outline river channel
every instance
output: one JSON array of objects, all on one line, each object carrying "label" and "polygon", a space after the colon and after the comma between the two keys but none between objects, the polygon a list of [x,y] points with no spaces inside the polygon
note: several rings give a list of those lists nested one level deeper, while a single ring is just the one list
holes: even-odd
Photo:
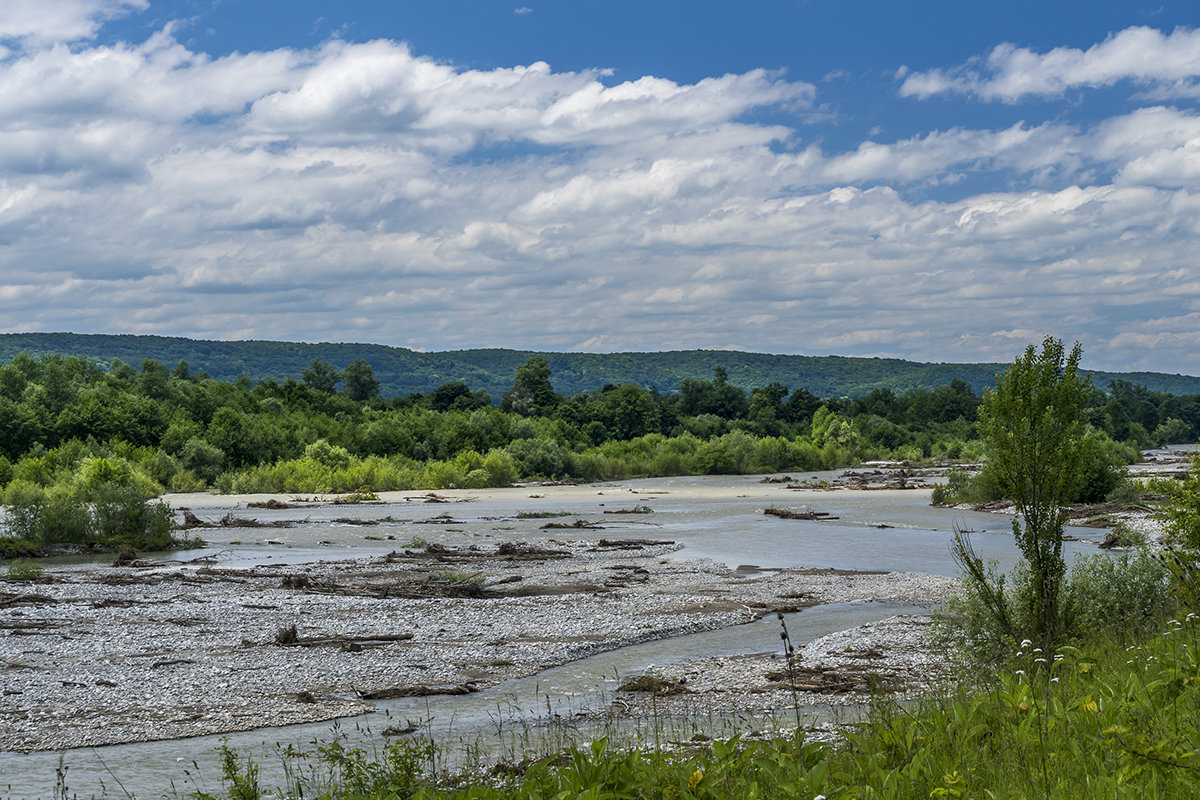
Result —
[{"label": "river channel", "polygon": [[[444,515],[462,534],[536,542],[581,535],[576,531],[548,530],[522,516],[535,509],[606,522],[603,537],[669,539],[681,545],[671,559],[708,559],[740,569],[747,577],[793,566],[956,576],[949,545],[955,529],[970,531],[977,552],[1008,570],[1016,559],[1009,515],[931,508],[928,489],[851,491],[795,490],[751,476],[647,479],[584,486],[443,492],[438,504],[422,493],[388,493],[382,504],[339,506],[317,503],[299,510],[252,509],[254,518],[303,520],[293,528],[271,529],[223,528],[203,531],[209,548],[178,555],[190,559],[211,554],[223,567],[324,562],[382,556],[433,516]],[[779,648],[779,621],[772,619],[627,646],[503,683],[472,694],[382,701],[374,713],[342,721],[334,731],[329,721],[210,736],[50,752],[0,753],[0,799],[54,797],[57,769],[64,764],[70,796],[170,797],[220,789],[217,749],[222,741],[262,760],[265,787],[281,783],[279,748],[291,745],[303,749],[336,735],[369,750],[383,744],[382,729],[411,722],[438,741],[459,743],[446,748],[450,762],[464,755],[519,755],[520,742],[546,735],[589,737],[597,712],[607,703],[620,680],[650,667],[702,656],[764,652]],[[915,609],[882,603],[856,602],[821,605],[788,615],[788,629],[797,643]],[[246,515],[246,499],[197,494],[169,496],[171,506],[214,520],[231,509]],[[1065,557],[1095,552],[1096,530],[1071,528]],[[766,726],[771,720],[737,715],[708,720],[718,733]],[[780,519],[762,513],[770,506],[823,512],[828,517],[807,521]],[[389,519],[391,527],[365,528],[337,521],[353,517]],[[49,568],[66,572],[97,568],[79,560],[63,560]],[[639,506],[653,510],[642,515],[603,515]],[[829,480],[835,473],[801,473],[797,480]]]}]

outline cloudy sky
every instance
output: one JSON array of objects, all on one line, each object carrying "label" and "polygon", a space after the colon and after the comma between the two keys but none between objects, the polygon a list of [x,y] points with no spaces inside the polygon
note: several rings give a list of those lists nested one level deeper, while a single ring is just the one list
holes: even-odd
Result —
[{"label": "cloudy sky", "polygon": [[729,348],[782,353],[894,356],[935,361],[1004,361],[1046,334],[1083,342],[1089,368],[1200,373],[1200,9],[1193,0],[967,3],[956,0],[762,0],[752,3],[558,0],[515,5],[485,0],[3,0],[0,4],[0,331],[146,333],[200,337],[373,342],[430,350],[488,347],[599,351]]}]

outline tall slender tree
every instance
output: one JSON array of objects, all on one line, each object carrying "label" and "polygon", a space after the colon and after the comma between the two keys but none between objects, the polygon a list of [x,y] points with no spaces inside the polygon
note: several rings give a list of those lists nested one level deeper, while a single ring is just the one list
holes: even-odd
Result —
[{"label": "tall slender tree", "polygon": [[[1092,389],[1090,377],[1079,373],[1082,348],[1077,342],[1068,356],[1060,340],[1047,336],[1039,353],[1031,344],[1004,374],[998,375],[995,388],[985,394],[979,413],[980,431],[988,446],[992,465],[1004,496],[1013,500],[1018,514],[1012,524],[1015,540],[1028,567],[1030,583],[1027,614],[1032,630],[1029,634],[1048,653],[1063,630],[1061,594],[1066,569],[1062,554],[1066,506],[1079,481],[1086,429],[1083,410]],[[1005,625],[1012,626],[1002,593],[978,585],[985,577],[981,562],[959,536],[958,553],[978,587],[991,596]]]}]

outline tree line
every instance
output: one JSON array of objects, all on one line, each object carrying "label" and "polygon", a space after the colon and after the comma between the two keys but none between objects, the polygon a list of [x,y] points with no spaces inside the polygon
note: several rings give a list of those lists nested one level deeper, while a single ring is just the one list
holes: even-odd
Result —
[{"label": "tree line", "polygon": [[[96,459],[104,459],[126,483],[135,482],[152,492],[201,490],[314,492],[496,486],[531,479],[595,480],[641,475],[742,473],[834,468],[880,457],[915,461],[982,458],[976,415],[981,399],[960,379],[935,389],[875,390],[858,398],[825,398],[775,382],[746,391],[733,384],[720,366],[710,380],[684,379],[671,394],[627,382],[565,397],[555,390],[549,362],[536,355],[517,368],[511,387],[498,398],[456,380],[428,392],[383,398],[370,363],[358,359],[339,371],[317,358],[295,378],[219,381],[181,361],[171,367],[147,358],[137,367],[117,360],[104,368],[82,357],[19,354],[0,368],[0,487],[59,486],[75,484]],[[1128,459],[1133,447],[1194,440],[1200,430],[1200,396],[1176,396],[1117,381],[1108,392],[1091,390],[1082,413],[1105,463]]]}]

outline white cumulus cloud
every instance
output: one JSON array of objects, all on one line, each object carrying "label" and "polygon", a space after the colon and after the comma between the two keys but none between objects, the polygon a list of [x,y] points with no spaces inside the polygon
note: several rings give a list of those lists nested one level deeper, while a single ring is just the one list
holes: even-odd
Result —
[{"label": "white cumulus cloud", "polygon": [[1031,95],[1044,97],[1057,96],[1071,89],[1104,87],[1125,81],[1154,89],[1161,95],[1194,96],[1200,71],[1200,29],[1179,28],[1169,33],[1146,27],[1130,27],[1086,49],[1060,47],[1041,53],[1007,43],[996,46],[987,56],[953,68],[902,74],[901,95],[923,98],[948,93],[968,94],[987,100],[1014,102]]},{"label": "white cumulus cloud", "polygon": [[[879,135],[840,149],[808,139],[804,121],[817,97],[813,85],[760,69],[681,83],[650,75],[619,81],[603,71],[557,71],[543,62],[486,70],[466,69],[415,54],[403,43],[381,40],[212,56],[179,43],[170,27],[139,43],[15,42],[0,72],[0,329],[150,332],[194,336],[378,341],[427,349],[485,346],[629,349],[744,347],[763,351],[901,355],[934,360],[1004,360],[1045,333],[1104,345],[1106,366],[1147,366],[1200,373],[1200,356],[1186,332],[1200,302],[1194,265],[1200,208],[1200,118],[1187,104],[1146,106],[1097,122],[1013,122],[991,129],[951,126],[888,141]],[[96,20],[134,5],[95,2],[77,19]]]},{"label": "white cumulus cloud", "polygon": [[47,42],[74,41],[93,37],[103,22],[149,6],[148,0],[5,0],[0,5],[0,41],[17,40],[26,45],[35,45]]}]

